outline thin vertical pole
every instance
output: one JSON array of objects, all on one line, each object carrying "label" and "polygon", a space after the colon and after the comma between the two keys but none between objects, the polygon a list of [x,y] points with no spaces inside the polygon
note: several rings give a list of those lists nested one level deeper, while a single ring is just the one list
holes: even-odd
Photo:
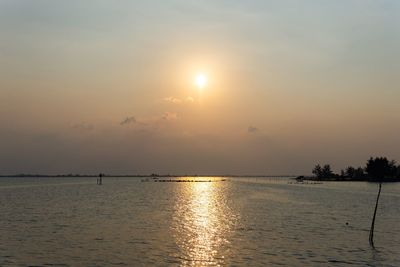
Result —
[{"label": "thin vertical pole", "polygon": [[370,231],[369,238],[369,244],[374,248],[375,248],[373,239],[374,235],[374,227],[376,215],[378,204],[380,196],[382,183],[381,181],[379,184],[379,189],[376,201],[376,205],[375,206],[373,218]]}]

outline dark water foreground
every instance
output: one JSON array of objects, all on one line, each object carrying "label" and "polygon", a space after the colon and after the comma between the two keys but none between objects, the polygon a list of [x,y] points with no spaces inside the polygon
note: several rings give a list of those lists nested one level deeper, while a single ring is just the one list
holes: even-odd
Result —
[{"label": "dark water foreground", "polygon": [[368,246],[368,232],[377,189],[376,184],[347,182],[312,185],[289,184],[287,179],[229,179],[224,182],[200,183],[141,183],[139,178],[105,178],[102,186],[97,186],[95,178],[13,178],[1,178],[0,186],[0,266],[152,266],[183,265],[276,266],[280,265],[297,266],[400,266],[400,184],[384,185],[377,217],[375,235],[376,251]]}]

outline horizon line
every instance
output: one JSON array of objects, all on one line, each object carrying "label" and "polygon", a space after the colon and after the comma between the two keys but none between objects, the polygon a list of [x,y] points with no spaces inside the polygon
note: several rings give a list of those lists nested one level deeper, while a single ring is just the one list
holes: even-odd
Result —
[{"label": "horizon line", "polygon": [[[285,175],[279,174],[275,175],[267,174],[248,174],[250,175],[242,174],[224,174],[220,175],[216,174],[186,174],[182,175],[176,174],[158,174],[154,173],[150,174],[106,174],[102,173],[103,177],[276,177],[278,178],[291,177],[306,176],[304,175]],[[100,174],[38,174],[22,173],[20,174],[11,174],[13,175],[5,174],[0,174],[0,177],[4,178],[7,177],[98,177]]]}]

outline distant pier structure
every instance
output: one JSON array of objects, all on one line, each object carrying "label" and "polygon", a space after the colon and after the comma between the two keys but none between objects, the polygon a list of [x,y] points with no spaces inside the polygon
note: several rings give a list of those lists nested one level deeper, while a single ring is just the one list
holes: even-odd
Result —
[{"label": "distant pier structure", "polygon": [[97,185],[102,185],[102,179],[104,175],[101,173],[100,173],[98,178],[97,179]]}]

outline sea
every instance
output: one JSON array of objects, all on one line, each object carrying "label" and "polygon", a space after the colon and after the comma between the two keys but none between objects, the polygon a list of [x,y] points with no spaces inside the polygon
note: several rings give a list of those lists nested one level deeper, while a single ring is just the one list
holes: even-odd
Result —
[{"label": "sea", "polygon": [[0,266],[321,266],[400,266],[400,183],[383,184],[375,225],[375,249],[369,245],[368,239],[378,188],[378,184],[365,182],[349,182],[297,183],[290,178],[267,177],[204,177],[182,178],[193,182],[161,182],[150,178],[126,177],[122,178],[104,177],[102,185],[97,185],[96,178],[0,178]]}]

